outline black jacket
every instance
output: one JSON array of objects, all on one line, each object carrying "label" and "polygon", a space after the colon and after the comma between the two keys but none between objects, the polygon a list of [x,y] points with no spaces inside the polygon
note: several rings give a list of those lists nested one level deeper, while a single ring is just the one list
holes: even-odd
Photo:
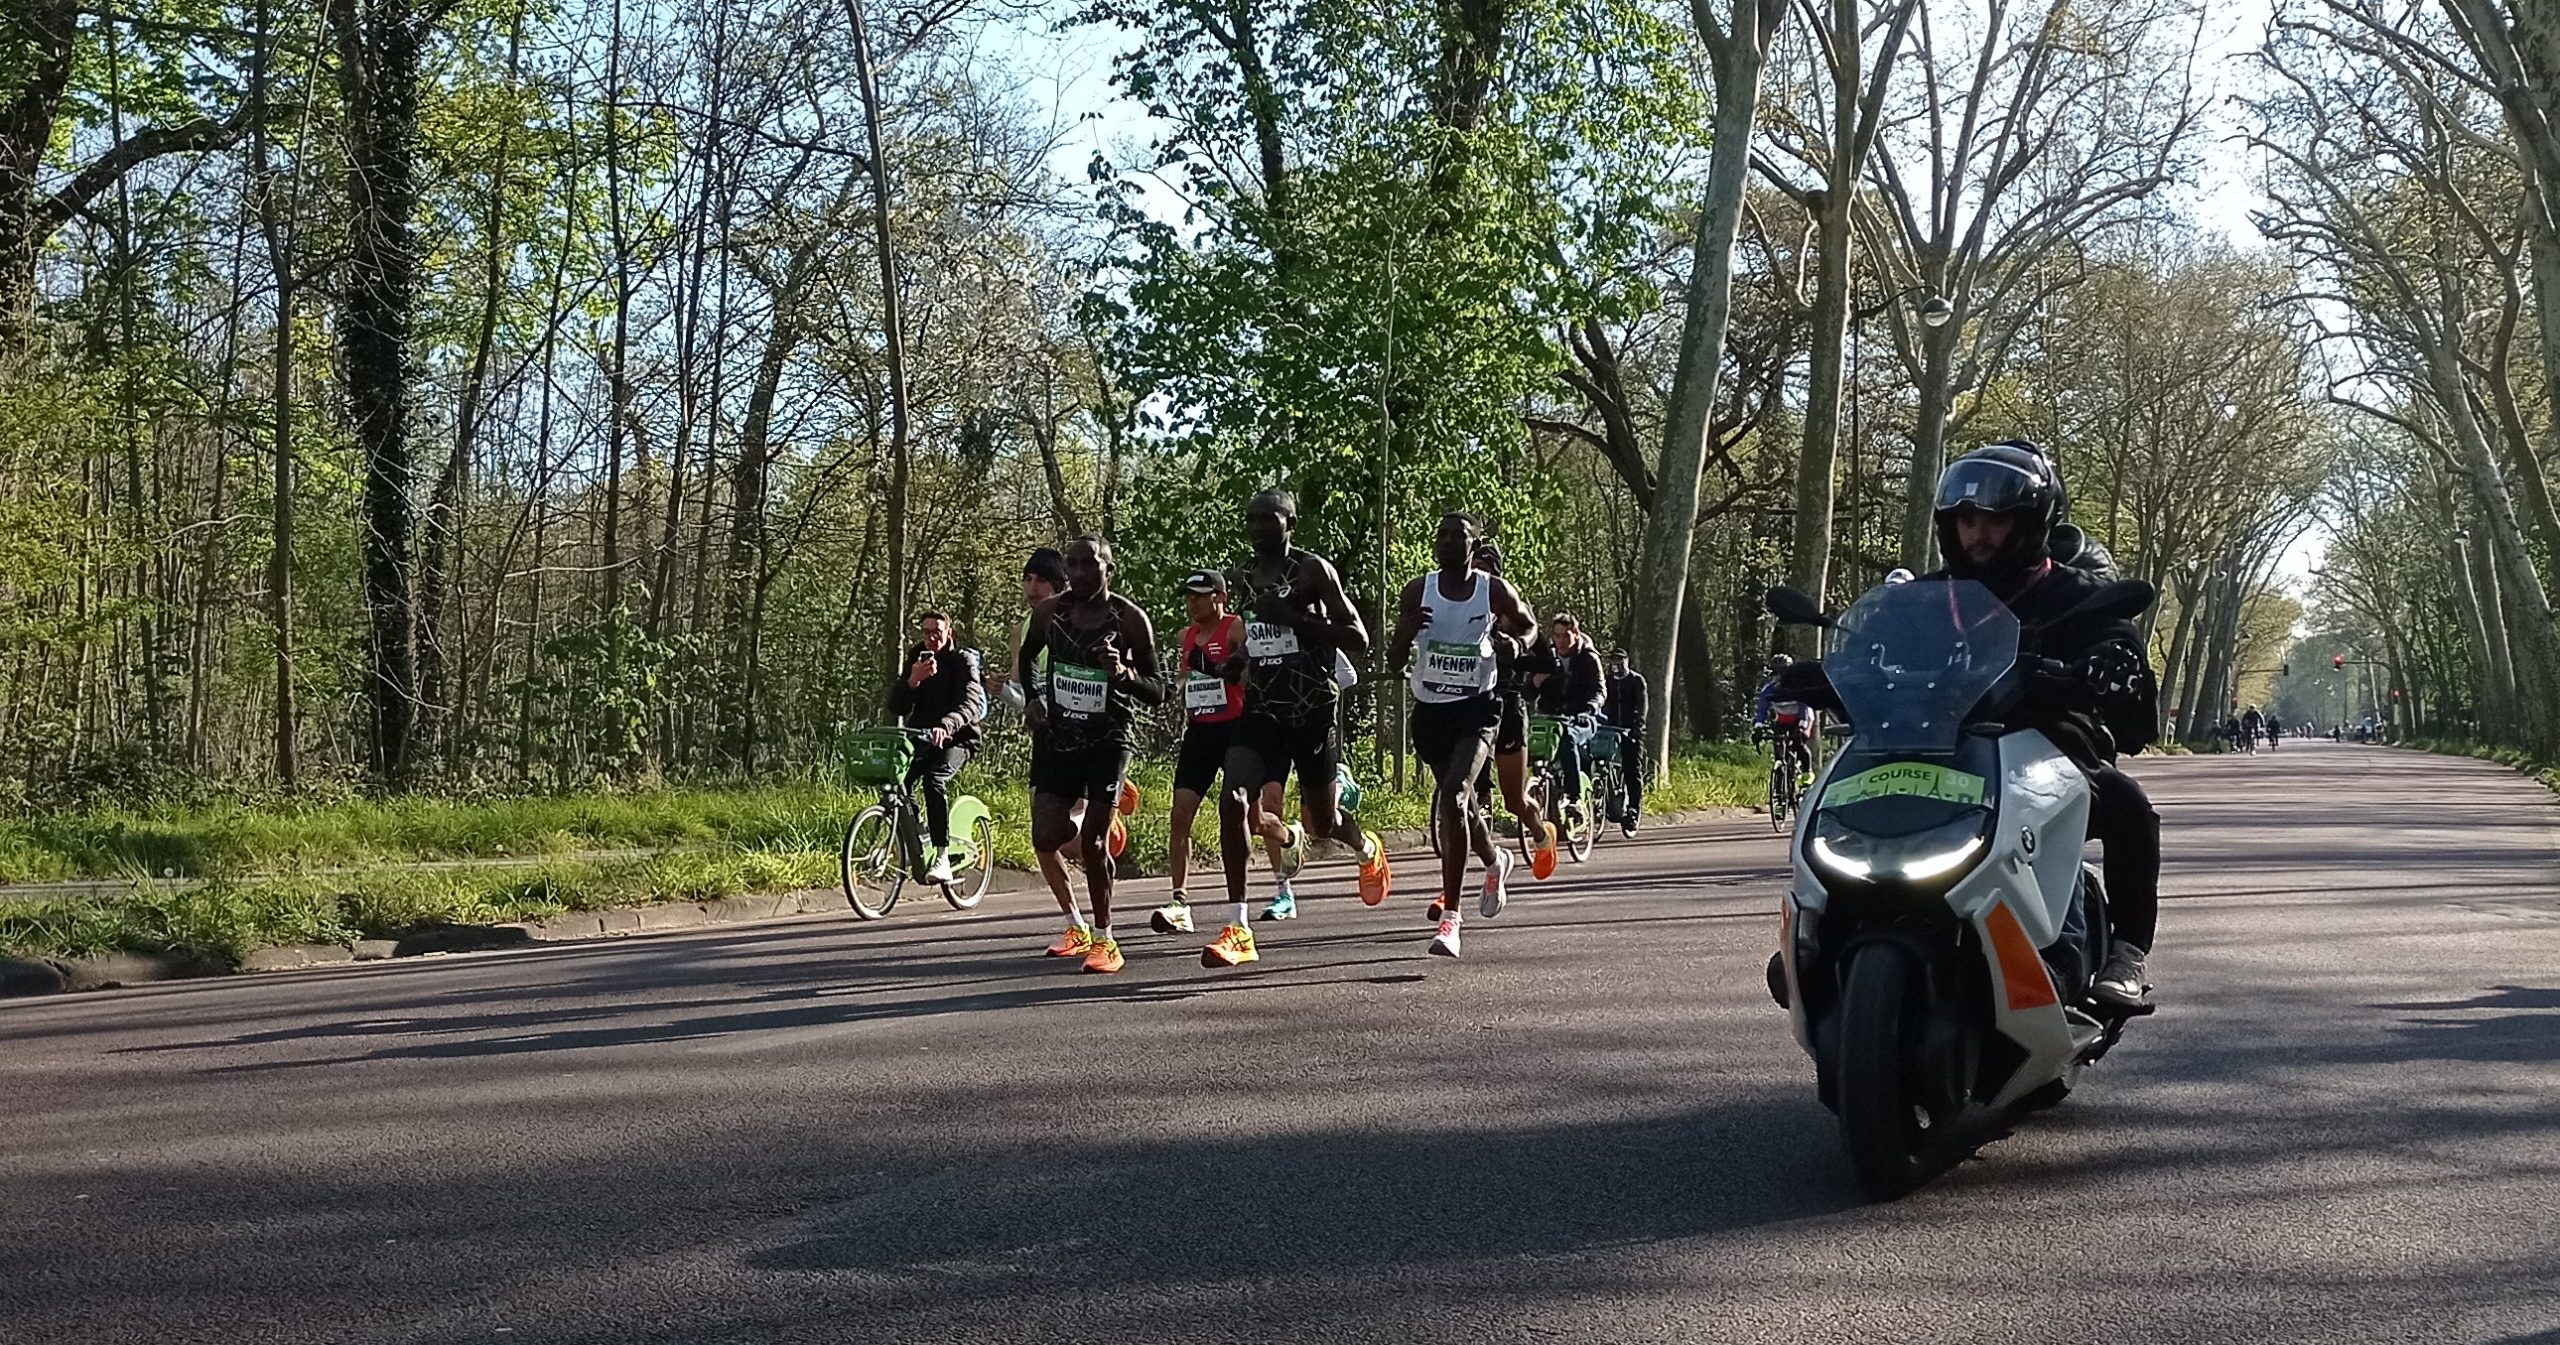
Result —
[{"label": "black jacket", "polygon": [[1606,686],[1605,720],[1610,725],[1623,729],[1640,729],[1645,723],[1649,707],[1649,687],[1643,676],[1631,669],[1626,675],[1609,677]]},{"label": "black jacket", "polygon": [[[2049,563],[2008,584],[1986,584],[2020,621],[2020,657],[2052,659],[2072,669],[2061,684],[2034,677],[2018,711],[2027,721],[2043,725],[2065,751],[2088,766],[2113,760],[2119,751],[2134,752],[2156,740],[2159,719],[2157,687],[2138,626],[2131,621],[2070,619],[2069,613],[2108,582],[2085,569]],[[1799,661],[1778,677],[1781,693],[1828,711],[1840,705],[1817,664]],[[1939,570],[1918,582],[1942,581],[1950,576]]]},{"label": "black jacket", "polygon": [[1538,688],[1536,707],[1540,714],[1564,717],[1598,713],[1606,697],[1605,677],[1598,654],[1586,642],[1568,654],[1557,655],[1550,644],[1544,649],[1545,663],[1540,670],[1548,673],[1547,681]]},{"label": "black jacket", "polygon": [[978,740],[978,727],[987,713],[987,701],[976,656],[969,651],[950,646],[933,655],[936,672],[921,686],[909,685],[908,670],[926,652],[918,645],[899,666],[888,697],[889,709],[908,727],[921,730],[943,728],[956,743],[967,745]]}]

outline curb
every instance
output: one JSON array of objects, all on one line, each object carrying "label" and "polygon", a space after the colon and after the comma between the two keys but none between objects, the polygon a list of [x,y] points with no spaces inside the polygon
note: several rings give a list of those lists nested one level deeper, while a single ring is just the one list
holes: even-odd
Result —
[{"label": "curb", "polygon": [[[274,973],[443,954],[500,951],[553,943],[569,943],[850,911],[850,903],[839,889],[808,890],[573,913],[538,920],[491,926],[441,926],[414,931],[396,940],[373,939],[344,944],[293,944],[254,949],[238,962],[202,954],[113,954],[96,958],[0,959],[0,1000],[243,973]],[[1647,817],[1652,826],[1677,826],[1763,815],[1755,808],[1722,808]],[[998,868],[991,881],[988,894],[1044,890],[1038,873]],[[1419,829],[1382,832],[1391,853],[1428,855],[1429,837]],[[1123,868],[1123,878],[1162,877]]]}]

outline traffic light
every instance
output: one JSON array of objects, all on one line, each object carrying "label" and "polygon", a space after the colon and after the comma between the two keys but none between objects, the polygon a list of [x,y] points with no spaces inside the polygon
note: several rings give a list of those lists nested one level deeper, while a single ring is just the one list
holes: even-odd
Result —
[{"label": "traffic light", "polygon": [[2281,676],[2289,676],[2290,672],[2289,661],[2280,664],[2279,672]]},{"label": "traffic light", "polygon": [[2343,653],[2333,654],[2333,670],[2342,670],[2345,662],[2345,657]]}]

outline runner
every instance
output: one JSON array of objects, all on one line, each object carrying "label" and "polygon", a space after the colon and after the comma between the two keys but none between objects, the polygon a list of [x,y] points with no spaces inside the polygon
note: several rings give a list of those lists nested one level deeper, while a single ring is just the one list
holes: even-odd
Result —
[{"label": "runner", "polygon": [[[1091,927],[1076,894],[1065,856],[1044,851],[1037,854],[1040,871],[1068,923],[1065,931],[1047,952],[1050,957],[1082,957],[1091,951]],[[1032,624],[1028,615],[1016,640],[1013,657],[1006,660],[1001,670],[990,669],[985,678],[990,699],[1019,711],[1026,709],[1026,689],[1045,685],[1048,657],[1044,650],[1026,676],[1018,680],[1012,676],[1028,643]],[[1036,612],[1041,604],[1055,598],[1066,586],[1065,556],[1059,549],[1043,546],[1031,551],[1020,579],[1026,610]],[[1070,817],[1080,828],[1084,815],[1084,804],[1079,798]],[[1116,819],[1113,832],[1126,837]]]},{"label": "runner", "polygon": [[1479,910],[1487,919],[1500,914],[1506,902],[1510,855],[1495,845],[1476,802],[1475,782],[1493,748],[1504,710],[1497,692],[1497,651],[1536,629],[1534,620],[1505,581],[1474,567],[1475,524],[1462,514],[1446,515],[1434,542],[1438,570],[1411,581],[1403,591],[1389,667],[1404,668],[1421,640],[1421,659],[1413,663],[1410,680],[1414,704],[1410,723],[1415,751],[1433,773],[1440,814],[1441,881],[1435,907],[1439,917],[1429,953],[1454,958],[1460,955],[1461,906],[1459,897],[1470,847],[1486,867]]},{"label": "runner", "polygon": [[[1158,933],[1191,932],[1194,926],[1186,891],[1192,846],[1192,829],[1201,803],[1226,766],[1236,724],[1245,709],[1244,623],[1226,610],[1227,582],[1216,570],[1194,570],[1184,584],[1191,621],[1182,634],[1178,669],[1183,679],[1186,727],[1175,773],[1170,842],[1171,900],[1151,915],[1151,927]],[[1246,905],[1247,860],[1246,790],[1231,777],[1219,800],[1220,848],[1231,912],[1228,923],[1202,953],[1202,965],[1212,968],[1259,960]]]},{"label": "runner", "polygon": [[[1504,802],[1525,833],[1534,831],[1542,840],[1531,849],[1531,875],[1542,882],[1553,874],[1559,862],[1555,827],[1544,820],[1542,808],[1526,794],[1529,776],[1526,699],[1531,694],[1530,679],[1541,664],[1533,650],[1510,649],[1499,654],[1497,692],[1502,712],[1491,763],[1482,774],[1498,777]],[[1473,559],[1477,570],[1502,578],[1503,557],[1498,545],[1489,540],[1476,543]],[[1479,798],[1491,797],[1491,780],[1480,780]],[[1431,918],[1438,920],[1439,903],[1434,899]]]},{"label": "runner", "polygon": [[[1017,675],[1037,692],[1025,712],[1034,740],[1030,773],[1033,845],[1045,864],[1078,842],[1092,906],[1092,924],[1084,970],[1115,974],[1124,964],[1111,920],[1115,867],[1109,852],[1109,825],[1123,796],[1130,753],[1130,721],[1135,703],[1160,704],[1165,694],[1150,623],[1142,609],[1109,589],[1112,548],[1099,538],[1080,537],[1066,548],[1067,590],[1034,609],[1028,635],[1017,657]],[[1078,799],[1086,805],[1080,825],[1073,814]],[[1034,669],[1046,659],[1046,673],[1034,682]]]},{"label": "runner", "polygon": [[[1381,838],[1359,826],[1340,806],[1337,653],[1354,658],[1369,652],[1368,632],[1329,561],[1292,545],[1298,504],[1290,492],[1274,488],[1257,493],[1247,507],[1247,531],[1254,555],[1235,577],[1236,608],[1246,620],[1247,700],[1227,766],[1227,779],[1248,788],[1249,826],[1264,839],[1279,884],[1264,918],[1289,919],[1297,915],[1292,881],[1302,867],[1309,835],[1334,839],[1359,855],[1359,892],[1364,903],[1375,906],[1387,896],[1392,878]],[[1303,826],[1282,821],[1286,786],[1292,768],[1297,774]]]}]

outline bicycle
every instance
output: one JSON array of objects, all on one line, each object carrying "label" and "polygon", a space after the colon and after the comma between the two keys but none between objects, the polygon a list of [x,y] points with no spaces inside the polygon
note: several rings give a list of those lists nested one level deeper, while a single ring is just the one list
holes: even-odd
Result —
[{"label": "bicycle", "polygon": [[1590,745],[1589,794],[1601,802],[1601,820],[1614,825],[1624,825],[1627,821],[1631,795],[1628,776],[1621,757],[1624,734],[1618,727],[1603,725],[1596,729]]},{"label": "bicycle", "polygon": [[[840,876],[845,894],[855,914],[866,921],[884,918],[895,908],[908,881],[923,883],[931,862],[920,805],[906,790],[905,780],[918,744],[926,739],[922,731],[893,727],[857,729],[844,737],[840,753],[847,783],[878,788],[879,800],[856,815],[846,828],[840,856]],[[957,911],[978,906],[991,882],[995,832],[990,809],[975,796],[960,794],[951,798],[949,856],[956,880],[937,884],[945,901]]]},{"label": "bicycle", "polygon": [[1773,831],[1783,834],[1788,830],[1788,818],[1800,809],[1811,766],[1808,750],[1793,729],[1764,726],[1755,730],[1755,736],[1763,736],[1771,743],[1773,755],[1769,783],[1767,807]]},{"label": "bicycle", "polygon": [[[1594,849],[1599,829],[1584,799],[1566,799],[1551,807],[1558,796],[1561,780],[1554,763],[1563,736],[1565,720],[1556,716],[1532,715],[1528,721],[1528,741],[1531,775],[1526,787],[1527,797],[1556,830],[1560,847],[1577,863],[1586,862]],[[1524,859],[1534,853],[1533,835],[1523,826],[1518,844]],[[1586,769],[1586,794],[1589,773]]]}]

